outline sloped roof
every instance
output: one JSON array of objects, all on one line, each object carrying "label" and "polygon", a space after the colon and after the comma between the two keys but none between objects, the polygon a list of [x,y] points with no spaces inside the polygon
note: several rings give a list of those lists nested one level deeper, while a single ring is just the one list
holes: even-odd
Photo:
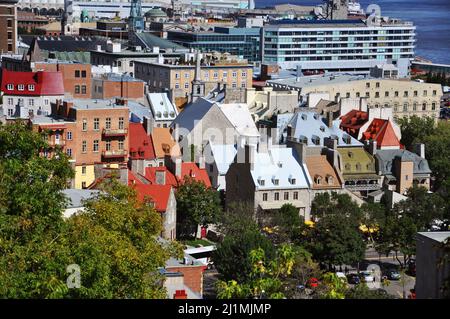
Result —
[{"label": "sloped roof", "polygon": [[186,51],[190,50],[186,48],[169,40],[163,39],[150,33],[146,32],[136,32],[135,34],[140,41],[142,45],[148,48],[158,47],[162,49],[172,49],[175,51]]},{"label": "sloped roof", "polygon": [[[152,140],[145,130],[141,123],[129,123],[129,139],[130,155],[131,159],[155,159],[155,154]],[[139,155],[142,151],[144,155]],[[134,151],[138,154],[133,155]]]},{"label": "sloped roof", "polygon": [[[333,122],[331,127],[327,126],[323,116],[311,111],[303,111],[295,113],[289,123],[292,127],[294,131],[293,133],[294,137],[307,142],[308,146],[323,146],[324,138],[333,137],[337,139],[338,143],[338,147],[362,146],[363,144],[339,128],[338,120]],[[313,141],[317,139],[318,145]]]},{"label": "sloped roof", "polygon": [[382,175],[393,175],[395,168],[393,164],[394,159],[398,157],[403,161],[409,161],[414,163],[413,172],[415,174],[430,174],[431,170],[429,167],[428,161],[418,155],[407,150],[401,149],[388,149],[386,150],[377,150],[375,156],[377,160],[377,165],[378,171],[380,171]]},{"label": "sloped roof", "polygon": [[172,103],[168,97],[166,93],[148,93],[147,96],[154,119],[157,121],[159,120],[168,121],[174,120],[178,114],[176,107]]},{"label": "sloped roof", "polygon": [[228,104],[218,104],[219,108],[228,119],[233,126],[240,135],[247,136],[260,136],[259,132],[250,113],[246,104],[240,103],[232,103]]},{"label": "sloped roof", "polygon": [[202,120],[204,116],[208,113],[210,109],[216,105],[216,104],[208,100],[203,98],[198,98],[195,102],[190,104],[186,106],[182,112],[180,112],[171,125],[172,128],[177,124],[180,128],[188,130],[190,133],[196,125],[196,122]]},{"label": "sloped roof", "polygon": [[[7,95],[28,95],[32,96],[47,95],[64,95],[64,87],[62,73],[58,72],[45,71],[31,72],[19,72],[3,69],[2,73],[1,90]],[[8,91],[7,87],[9,84],[13,84],[13,89]],[[18,85],[24,85],[24,90],[18,90]],[[32,85],[34,89],[31,91],[29,85]]]},{"label": "sloped roof", "polygon": [[368,112],[361,111],[357,110],[352,110],[346,114],[341,116],[340,128],[349,134],[356,138],[358,137],[359,129],[367,123],[368,119]]},{"label": "sloped roof", "polygon": [[178,156],[180,154],[180,150],[178,144],[173,138],[170,132],[170,128],[162,128],[154,127],[151,135],[154,149],[155,156],[158,158],[162,158],[167,154],[174,156]]},{"label": "sloped roof", "polygon": [[210,142],[211,151],[218,170],[221,175],[226,174],[237,153],[236,145],[230,144],[214,144]]},{"label": "sloped roof", "polygon": [[183,181],[186,176],[202,182],[208,187],[211,187],[211,183],[208,175],[205,169],[201,169],[194,163],[190,162],[186,162],[181,164],[181,176],[182,177],[178,178],[169,170],[165,166],[161,167],[146,167],[145,172],[145,178],[152,184],[156,184],[156,172],[161,170],[166,172],[166,185],[170,185],[176,188],[177,187],[182,184]]},{"label": "sloped roof", "polygon": [[[254,168],[251,173],[255,186],[260,190],[268,189],[309,188],[309,174],[306,166],[299,163],[297,156],[294,150],[291,148],[280,147],[280,148],[273,147],[266,152],[255,152],[255,157]],[[260,184],[259,180],[264,180],[264,185]],[[295,184],[291,183],[292,179],[295,179]],[[278,185],[274,182],[278,179]]]},{"label": "sloped roof", "polygon": [[[313,181],[312,186],[313,189],[320,189],[341,188],[341,183],[339,178],[334,169],[328,161],[325,155],[317,155],[315,156],[310,156],[306,157],[305,161],[312,181]],[[318,183],[320,177],[321,182]]]},{"label": "sloped roof", "polygon": [[155,209],[159,212],[166,212],[168,204],[172,187],[171,185],[146,184],[136,184],[132,186],[136,191],[139,202],[140,201],[148,200],[154,203]]},{"label": "sloped roof", "polygon": [[400,140],[396,135],[391,122],[388,120],[378,119],[374,119],[369,126],[362,136],[362,140],[365,141],[372,140],[377,142],[377,147],[381,148],[384,147],[401,147]]},{"label": "sloped roof", "polygon": [[69,199],[68,207],[66,208],[80,208],[84,206],[83,200],[84,201],[90,199],[96,196],[99,192],[98,190],[78,189],[65,189],[61,192]]},{"label": "sloped roof", "polygon": [[375,165],[375,161],[374,157],[370,154],[362,147],[351,147],[349,148],[338,148],[338,151],[341,155],[344,166],[343,174],[347,174],[376,174]]}]

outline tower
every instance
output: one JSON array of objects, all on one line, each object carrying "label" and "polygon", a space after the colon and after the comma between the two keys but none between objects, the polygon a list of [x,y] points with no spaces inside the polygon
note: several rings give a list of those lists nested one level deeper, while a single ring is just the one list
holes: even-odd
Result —
[{"label": "tower", "polygon": [[144,28],[144,20],[142,14],[142,9],[141,0],[131,0],[131,4],[129,20],[128,22],[129,24],[129,31],[132,32],[140,32],[145,29]]},{"label": "tower", "polygon": [[192,85],[191,102],[195,102],[199,97],[204,97],[205,95],[205,85],[203,81],[201,79],[201,56],[199,52],[200,51],[197,51],[196,56],[196,61],[195,76]]},{"label": "tower", "polygon": [[326,2],[325,6],[327,14],[327,19],[336,20],[346,20],[348,17],[348,0],[325,0]]},{"label": "tower", "polygon": [[16,53],[17,43],[17,10],[16,5],[19,0],[0,0],[0,53]]}]

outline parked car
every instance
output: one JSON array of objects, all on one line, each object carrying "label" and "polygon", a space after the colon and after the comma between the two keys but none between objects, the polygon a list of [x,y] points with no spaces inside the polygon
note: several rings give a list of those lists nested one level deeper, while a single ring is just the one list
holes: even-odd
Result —
[{"label": "parked car", "polygon": [[309,279],[307,283],[307,287],[310,288],[314,288],[318,287],[319,282],[317,278],[313,277]]},{"label": "parked car", "polygon": [[361,281],[359,276],[356,274],[348,274],[347,277],[348,283],[351,284],[360,284]]},{"label": "parked car", "polygon": [[397,270],[393,269],[386,271],[385,276],[388,280],[399,280],[401,279],[401,275]]},{"label": "parked car", "polygon": [[372,273],[368,271],[363,271],[359,273],[362,282],[371,283],[369,282],[374,282],[374,277]]}]

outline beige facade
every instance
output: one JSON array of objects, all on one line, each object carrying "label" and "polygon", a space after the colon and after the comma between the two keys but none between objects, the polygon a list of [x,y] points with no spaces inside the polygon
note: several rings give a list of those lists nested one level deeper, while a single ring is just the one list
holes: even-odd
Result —
[{"label": "beige facade", "polygon": [[441,85],[411,81],[383,79],[364,79],[360,80],[355,80],[338,83],[316,85],[309,85],[301,89],[301,97],[305,100],[310,93],[328,93],[329,97],[328,99],[337,101],[341,98],[362,98],[366,99],[368,107],[392,107],[394,117],[400,118],[415,115],[422,117],[427,116],[437,118],[439,117],[440,100],[443,94]]},{"label": "beige facade", "polygon": [[[181,105],[176,101],[186,99],[192,92],[192,83],[195,77],[195,65],[178,65],[149,63],[135,61],[135,77],[145,81],[149,86],[149,92],[160,92],[169,91],[169,95],[174,103],[178,106]],[[227,89],[242,90],[252,87],[252,66],[247,64],[226,64],[222,65],[217,65],[201,66],[200,80],[204,83],[206,93],[218,87],[218,84],[226,85]]]},{"label": "beige facade", "polygon": [[258,91],[254,88],[247,88],[246,93],[246,102],[251,113],[255,114],[256,120],[266,118],[278,113],[294,112],[294,110],[298,105],[298,92],[294,90],[286,91],[274,91],[272,87],[265,87],[260,91]]}]

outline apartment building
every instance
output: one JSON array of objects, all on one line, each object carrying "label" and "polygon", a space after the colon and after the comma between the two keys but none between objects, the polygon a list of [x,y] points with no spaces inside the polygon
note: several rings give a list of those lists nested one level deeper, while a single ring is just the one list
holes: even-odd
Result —
[{"label": "apartment building", "polygon": [[[162,64],[163,63],[148,63],[135,61],[135,77],[145,81],[149,86],[149,92],[167,92],[171,98],[172,102],[178,107],[185,105],[190,99],[193,89],[194,81],[196,78],[196,67],[195,63]],[[225,85],[229,95],[233,91],[242,93],[242,102],[245,102],[245,89],[252,87],[252,81],[253,71],[252,66],[247,63],[228,61],[218,61],[215,63],[202,64],[197,79],[203,86],[202,91],[206,95],[213,90],[217,89],[219,84],[223,87]]]},{"label": "apartment building", "polygon": [[70,125],[66,124],[65,136],[64,137],[65,143],[64,150],[70,156],[74,163],[75,173],[74,188],[86,188],[96,180],[101,174],[100,170],[103,168],[117,168],[119,165],[128,161],[128,154],[129,144],[128,140],[129,116],[127,101],[122,99],[110,100],[76,99],[72,99],[52,104],[52,115],[56,118],[63,119],[70,123]]},{"label": "apartment building", "polygon": [[0,0],[0,52],[5,53],[16,53],[17,41],[17,10],[16,5],[19,0]]},{"label": "apartment building", "polygon": [[62,74],[65,92],[74,98],[87,99],[91,99],[91,65],[86,63],[68,62],[58,61],[56,62],[35,62],[33,69],[34,71],[43,70],[48,71],[61,72]]},{"label": "apartment building", "polygon": [[51,111],[51,103],[64,97],[64,87],[62,79],[62,73],[58,72],[49,72],[45,71],[31,72],[21,72],[9,71],[3,68],[1,82],[1,90],[3,93],[3,111],[6,116],[10,118],[28,118],[37,115],[48,115]]},{"label": "apartment building", "polygon": [[319,71],[369,73],[370,68],[381,63],[392,63],[398,68],[400,77],[408,76],[410,63],[414,57],[415,35],[415,27],[412,22],[403,21],[396,19],[380,17],[373,20],[283,20],[275,21],[263,28],[261,40],[263,63],[278,63],[283,69],[291,69],[300,67],[302,71]]},{"label": "apartment building", "polygon": [[278,90],[291,89],[299,91],[299,95],[301,103],[307,103],[311,95],[319,93],[327,100],[338,102],[342,99],[364,99],[367,103],[368,108],[374,107],[376,108],[387,107],[393,109],[393,116],[399,118],[415,115],[421,117],[427,116],[437,118],[439,117],[440,101],[443,94],[441,84],[424,83],[406,80],[382,79],[346,74],[324,74],[322,75],[299,77],[293,77],[282,79],[267,81],[268,85],[273,87]]}]

